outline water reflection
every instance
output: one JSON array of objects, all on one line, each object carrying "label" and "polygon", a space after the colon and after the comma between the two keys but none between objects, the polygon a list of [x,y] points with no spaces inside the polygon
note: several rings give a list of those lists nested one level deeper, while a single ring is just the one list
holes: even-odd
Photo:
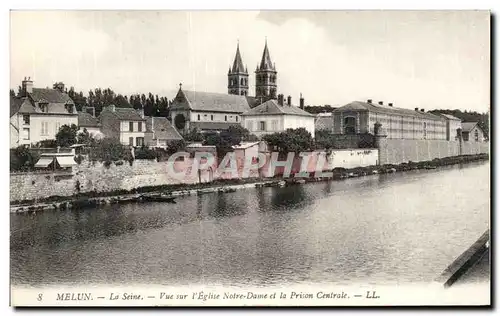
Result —
[{"label": "water reflection", "polygon": [[443,170],[422,170],[405,173],[374,176],[277,188],[246,189],[232,193],[179,197],[176,204],[155,203],[119,205],[76,211],[46,211],[34,215],[11,214],[11,275],[13,284],[42,284],[55,283],[74,284],[91,283],[120,284],[124,283],[187,284],[263,285],[304,282],[345,284],[350,282],[379,283],[399,283],[431,280],[441,271],[489,226],[489,164],[471,164]]}]

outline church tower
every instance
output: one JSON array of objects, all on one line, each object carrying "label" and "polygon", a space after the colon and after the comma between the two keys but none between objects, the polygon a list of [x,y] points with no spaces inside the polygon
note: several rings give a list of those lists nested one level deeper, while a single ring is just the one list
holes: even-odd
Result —
[{"label": "church tower", "polygon": [[244,68],[239,48],[239,43],[238,43],[235,57],[232,68],[230,66],[228,73],[228,94],[240,95],[247,96],[248,94],[248,72],[245,66]]},{"label": "church tower", "polygon": [[276,99],[277,91],[277,72],[275,66],[272,62],[270,56],[267,44],[267,40],[266,38],[265,46],[260,65],[258,65],[255,72],[256,74],[256,91],[255,96],[258,98],[262,98],[264,101],[268,99]]}]

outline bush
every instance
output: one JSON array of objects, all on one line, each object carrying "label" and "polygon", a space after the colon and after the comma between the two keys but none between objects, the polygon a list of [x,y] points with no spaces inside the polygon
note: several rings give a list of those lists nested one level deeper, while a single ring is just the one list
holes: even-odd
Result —
[{"label": "bush", "polygon": [[81,163],[84,159],[85,157],[84,156],[80,154],[81,155],[76,155],[75,157],[75,161],[77,164],[81,164]]},{"label": "bush", "polygon": [[129,160],[131,156],[130,149],[122,145],[118,139],[112,138],[104,138],[98,141],[97,141],[95,146],[91,148],[90,153],[90,159],[93,161],[108,161]]},{"label": "bush", "polygon": [[39,154],[31,151],[29,149],[27,146],[23,145],[16,148],[10,151],[10,171],[30,171],[34,170],[34,166],[39,159],[40,158]]},{"label": "bush", "polygon": [[150,149],[144,146],[143,147],[137,148],[135,150],[135,159],[157,159],[157,155],[155,150]]},{"label": "bush", "polygon": [[180,140],[173,140],[168,142],[167,146],[166,153],[169,156],[177,152],[185,150],[186,146],[186,142],[182,139]]},{"label": "bush", "polygon": [[43,140],[36,143],[34,147],[43,148],[57,148],[57,145],[56,140],[52,139],[47,139],[49,140]]}]

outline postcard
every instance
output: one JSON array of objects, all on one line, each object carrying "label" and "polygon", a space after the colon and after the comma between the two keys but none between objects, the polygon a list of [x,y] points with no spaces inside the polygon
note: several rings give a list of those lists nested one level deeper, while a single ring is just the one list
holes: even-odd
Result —
[{"label": "postcard", "polygon": [[10,255],[11,306],[37,306],[423,306],[491,305],[490,240],[490,11],[122,11],[47,11],[11,10],[10,15]]}]

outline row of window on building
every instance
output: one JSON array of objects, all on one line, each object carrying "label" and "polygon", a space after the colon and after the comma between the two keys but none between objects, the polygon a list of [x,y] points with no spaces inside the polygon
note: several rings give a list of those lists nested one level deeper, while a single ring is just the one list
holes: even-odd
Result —
[{"label": "row of window on building", "polygon": [[[227,116],[229,115],[224,115],[224,121],[228,121],[228,118],[230,119],[234,118],[233,117],[231,114],[229,117]],[[197,115],[197,120],[199,121],[203,120],[200,118],[202,118],[200,114]],[[204,120],[207,120],[208,118],[208,114],[204,114],[203,116]],[[212,113],[210,116],[210,121],[214,121],[214,116]],[[238,122],[239,122],[239,118],[236,114],[235,116],[235,121]]]},{"label": "row of window on building", "polygon": [[255,128],[254,130],[254,121],[247,121],[246,128],[250,131],[278,131],[278,120],[272,120],[270,129],[268,129],[267,122],[265,121],[256,121]]}]

